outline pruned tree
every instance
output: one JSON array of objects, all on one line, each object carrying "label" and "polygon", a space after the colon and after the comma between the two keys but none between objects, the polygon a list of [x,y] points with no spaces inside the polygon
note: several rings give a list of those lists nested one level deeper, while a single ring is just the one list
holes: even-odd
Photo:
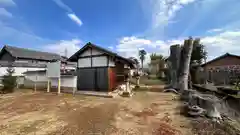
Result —
[{"label": "pruned tree", "polygon": [[181,54],[181,49],[182,49],[180,45],[178,44],[174,45],[173,44],[170,48],[170,57],[168,59],[168,65],[170,77],[170,86],[175,89],[179,89],[178,86],[179,74],[180,68],[179,64],[180,66]]},{"label": "pruned tree", "polygon": [[141,64],[143,70],[143,63],[145,59],[145,55],[147,54],[145,50],[141,49],[143,50],[139,50],[139,57],[141,61]]},{"label": "pruned tree", "polygon": [[191,36],[190,38],[184,41],[184,43],[183,47],[181,51],[181,64],[180,68],[181,67],[179,71],[179,76],[178,85],[180,86],[178,86],[181,91],[184,90],[188,90],[188,80],[190,68],[190,64],[191,58],[193,47],[193,39]]},{"label": "pruned tree", "polygon": [[[188,109],[187,110],[188,115],[195,116],[201,116],[201,115],[206,113],[207,116],[216,119],[221,119],[221,117],[220,113],[217,108],[219,101],[216,96],[209,94],[203,94],[199,93],[195,90],[192,90],[188,88],[189,74],[190,66],[191,62],[193,64],[194,62],[201,63],[201,59],[206,59],[206,52],[201,50],[202,46],[201,44],[200,46],[200,39],[192,40],[194,39],[190,37],[190,38],[184,41],[184,45],[180,47],[179,45],[172,45],[170,48],[170,56],[168,61],[170,64],[171,80],[177,81],[178,84],[177,89],[180,90],[181,98],[179,98],[183,100],[188,103],[186,104]],[[167,92],[170,91],[178,94],[180,92],[175,91],[174,85],[172,85],[173,90],[170,88],[163,91]],[[176,75],[176,71],[177,73],[177,78]],[[192,51],[194,50],[195,52]],[[205,111],[202,110],[204,109]]]}]

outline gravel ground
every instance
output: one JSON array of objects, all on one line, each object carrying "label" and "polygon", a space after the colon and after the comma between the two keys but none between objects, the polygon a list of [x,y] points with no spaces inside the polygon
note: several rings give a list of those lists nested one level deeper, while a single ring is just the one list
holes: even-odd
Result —
[{"label": "gravel ground", "polygon": [[[134,96],[130,98],[124,98],[120,97],[116,98],[105,98],[89,96],[83,96],[79,95],[73,96],[70,94],[57,95],[53,93],[36,92],[38,93],[29,92],[8,94],[0,96],[0,131],[1,135],[61,135],[81,135],[92,134],[115,135],[191,135],[200,133],[200,130],[196,129],[196,127],[200,127],[197,123],[193,124],[193,120],[180,115],[181,102],[178,101],[178,97],[172,93],[152,92],[142,91],[144,92],[135,92]],[[210,127],[209,130],[213,130]]]}]

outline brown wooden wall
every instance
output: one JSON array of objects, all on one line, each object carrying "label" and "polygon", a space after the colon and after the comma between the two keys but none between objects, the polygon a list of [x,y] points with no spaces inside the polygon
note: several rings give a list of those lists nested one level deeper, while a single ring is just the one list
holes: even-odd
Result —
[{"label": "brown wooden wall", "polygon": [[109,83],[109,91],[110,91],[114,90],[117,86],[116,81],[116,77],[115,68],[108,68],[108,75],[109,79],[107,80],[109,80],[108,85]]},{"label": "brown wooden wall", "polygon": [[126,69],[124,69],[124,65],[121,63],[116,62],[115,65],[116,63],[115,67],[109,67],[108,69],[108,73],[109,83],[108,81],[109,86],[109,90],[112,90],[116,89],[117,86],[123,83],[124,83],[125,77],[125,75],[124,75],[126,71]]}]

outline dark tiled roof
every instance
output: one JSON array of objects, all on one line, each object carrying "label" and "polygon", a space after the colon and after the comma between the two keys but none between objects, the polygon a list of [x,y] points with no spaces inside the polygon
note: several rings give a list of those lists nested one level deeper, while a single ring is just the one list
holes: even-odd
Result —
[{"label": "dark tiled roof", "polygon": [[232,57],[239,58],[240,60],[240,56],[231,54],[230,53],[226,53],[226,54],[220,56],[210,61],[209,61],[204,64],[201,65],[204,66],[211,63],[224,58],[227,57]]},{"label": "dark tiled roof", "polygon": [[11,46],[5,45],[2,50],[4,50],[4,49],[10,53],[13,57],[18,58],[34,59],[39,60],[47,60],[45,61],[59,60],[61,59],[60,55],[54,53],[44,52],[33,50],[28,49],[24,48],[15,47]]},{"label": "dark tiled roof", "polygon": [[77,56],[85,51],[85,49],[89,47],[96,48],[96,49],[101,51],[104,52],[104,53],[116,58],[117,58],[126,62],[131,65],[135,64],[133,62],[133,61],[128,59],[121,56],[116,53],[113,52],[101,47],[96,45],[89,42],[90,43],[88,43],[84,46],[78,51],[74,54],[67,60],[72,61],[76,61],[78,59]]}]

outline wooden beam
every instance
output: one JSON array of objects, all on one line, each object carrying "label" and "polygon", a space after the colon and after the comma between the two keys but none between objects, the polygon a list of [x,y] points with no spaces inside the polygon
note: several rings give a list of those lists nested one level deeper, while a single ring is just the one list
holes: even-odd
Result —
[{"label": "wooden beam", "polygon": [[93,66],[93,62],[92,55],[92,48],[90,48],[91,61],[91,68]]},{"label": "wooden beam", "polygon": [[84,58],[99,57],[104,56],[109,56],[106,54],[98,54],[96,55],[83,56],[77,58],[79,59]]},{"label": "wooden beam", "polygon": [[109,67],[109,56],[107,56],[107,67]]}]

